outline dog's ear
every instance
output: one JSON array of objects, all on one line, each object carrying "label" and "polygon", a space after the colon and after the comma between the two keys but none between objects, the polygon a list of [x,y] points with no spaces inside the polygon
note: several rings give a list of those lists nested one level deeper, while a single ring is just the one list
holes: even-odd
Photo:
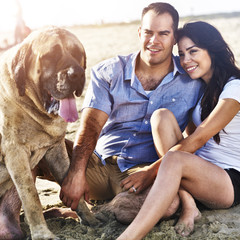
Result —
[{"label": "dog's ear", "polygon": [[25,87],[27,75],[27,62],[31,52],[31,47],[30,49],[29,44],[25,44],[21,46],[17,53],[12,62],[12,70],[15,82],[20,96],[24,96],[25,94]]}]

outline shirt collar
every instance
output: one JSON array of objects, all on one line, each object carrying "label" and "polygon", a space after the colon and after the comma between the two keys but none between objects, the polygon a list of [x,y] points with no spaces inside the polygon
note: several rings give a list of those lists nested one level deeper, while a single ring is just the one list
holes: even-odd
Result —
[{"label": "shirt collar", "polygon": [[134,79],[135,75],[135,69],[137,56],[140,54],[140,51],[133,53],[129,59],[128,60],[125,66],[124,76],[124,80],[129,80]]},{"label": "shirt collar", "polygon": [[[140,53],[140,51],[133,53],[129,59],[127,60],[130,61],[126,63],[125,69],[124,80],[130,80],[135,78],[135,72],[136,60],[138,56]],[[173,76],[179,72],[180,74],[184,74],[185,72],[181,66],[180,63],[179,57],[177,56],[172,55],[172,57],[174,68],[172,74],[173,72]]]},{"label": "shirt collar", "polygon": [[176,56],[172,55],[173,62],[174,68],[173,73],[174,77],[176,73],[179,72],[180,74],[184,74],[185,72],[181,65],[180,66],[180,61],[179,56]]}]

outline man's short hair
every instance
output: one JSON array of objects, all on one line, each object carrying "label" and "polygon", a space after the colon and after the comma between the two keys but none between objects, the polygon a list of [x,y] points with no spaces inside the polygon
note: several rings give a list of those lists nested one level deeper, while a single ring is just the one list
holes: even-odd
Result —
[{"label": "man's short hair", "polygon": [[142,21],[144,16],[148,11],[152,10],[158,15],[164,14],[165,13],[169,13],[171,16],[173,20],[173,29],[175,33],[178,28],[179,19],[179,15],[176,9],[171,5],[167,3],[161,2],[155,2],[150,4],[146,7],[143,9],[142,14],[141,21]]}]

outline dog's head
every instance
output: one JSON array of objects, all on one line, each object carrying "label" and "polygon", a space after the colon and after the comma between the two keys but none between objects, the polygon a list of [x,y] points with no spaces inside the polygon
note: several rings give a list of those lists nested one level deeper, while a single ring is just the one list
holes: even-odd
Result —
[{"label": "dog's head", "polygon": [[67,121],[75,121],[77,117],[76,112],[71,114],[72,108],[75,108],[75,104],[74,95],[80,96],[83,90],[85,81],[86,57],[85,51],[82,45],[75,35],[64,29],[55,27],[50,27],[32,33],[26,38],[20,46],[18,51],[12,63],[12,69],[17,88],[20,96],[24,96],[29,84],[34,85],[38,92],[39,97],[42,99],[42,104],[48,113],[57,113],[60,107],[60,115]]}]

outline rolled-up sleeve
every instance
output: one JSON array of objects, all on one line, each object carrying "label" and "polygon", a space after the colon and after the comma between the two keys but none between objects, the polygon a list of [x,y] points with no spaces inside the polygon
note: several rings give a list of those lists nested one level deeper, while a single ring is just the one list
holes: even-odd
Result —
[{"label": "rolled-up sleeve", "polygon": [[82,109],[85,108],[89,107],[101,110],[110,115],[112,107],[112,101],[110,93],[110,84],[104,77],[101,70],[100,72],[98,68],[98,70],[93,68],[91,71],[91,80],[88,86],[88,87],[83,104]]}]

